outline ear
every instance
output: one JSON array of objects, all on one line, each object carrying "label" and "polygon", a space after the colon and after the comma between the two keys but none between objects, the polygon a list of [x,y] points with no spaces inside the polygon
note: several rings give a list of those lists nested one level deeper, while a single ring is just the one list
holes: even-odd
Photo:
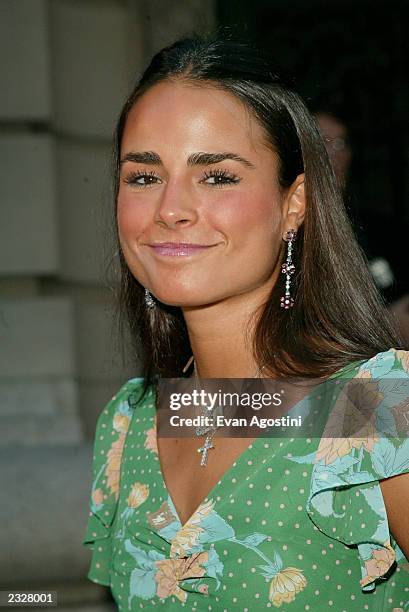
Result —
[{"label": "ear", "polygon": [[300,173],[288,189],[283,202],[283,236],[287,230],[293,228],[297,230],[304,220],[306,203],[304,181],[305,175]]}]

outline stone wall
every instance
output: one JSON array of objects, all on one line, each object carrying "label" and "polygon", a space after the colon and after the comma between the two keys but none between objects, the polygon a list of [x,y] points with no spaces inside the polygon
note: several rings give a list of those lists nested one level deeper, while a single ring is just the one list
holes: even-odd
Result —
[{"label": "stone wall", "polygon": [[81,546],[87,518],[91,476],[92,442],[96,419],[104,405],[127,378],[140,374],[122,361],[116,333],[111,287],[116,283],[116,256],[112,240],[113,207],[110,191],[110,161],[112,132],[123,100],[153,52],[190,31],[210,31],[214,25],[214,0],[2,0],[0,4],[0,80],[3,89],[0,98],[0,354],[0,488],[2,492],[0,564],[1,588],[59,588],[60,607],[77,604],[81,609],[108,610],[107,590],[85,580],[90,553]]}]

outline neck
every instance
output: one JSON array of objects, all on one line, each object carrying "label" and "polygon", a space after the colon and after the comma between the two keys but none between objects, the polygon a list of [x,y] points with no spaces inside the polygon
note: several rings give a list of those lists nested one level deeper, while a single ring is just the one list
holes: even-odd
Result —
[{"label": "neck", "polygon": [[266,291],[261,288],[249,294],[243,294],[204,306],[183,308],[183,310],[196,367],[197,374],[202,378],[242,378],[253,377],[257,375],[258,365],[253,357],[252,342],[255,326],[258,318],[257,310],[267,299]]}]

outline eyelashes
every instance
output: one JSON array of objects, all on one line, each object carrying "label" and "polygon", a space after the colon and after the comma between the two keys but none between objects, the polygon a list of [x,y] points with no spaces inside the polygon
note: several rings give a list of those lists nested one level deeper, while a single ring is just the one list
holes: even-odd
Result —
[{"label": "eyelashes", "polygon": [[[155,183],[153,179],[160,180],[153,171],[146,172],[138,170],[139,171],[132,171],[124,178],[124,182],[131,185],[141,187],[145,187]],[[138,182],[141,178],[145,179],[149,179],[149,183],[142,183]]]},{"label": "eyelashes", "polygon": [[[226,170],[220,169],[214,169],[209,171],[205,171],[203,177],[198,183],[205,183],[212,186],[212,187],[221,188],[226,185],[231,185],[238,184],[242,179],[238,176]],[[138,188],[145,188],[160,183],[161,179],[152,170],[148,172],[139,170],[135,171],[132,171],[123,179],[125,183]],[[210,179],[213,179],[213,182],[206,182]],[[139,182],[143,180],[144,182]]]},{"label": "eyelashes", "polygon": [[213,185],[216,187],[221,187],[225,184],[238,184],[242,179],[236,175],[225,170],[219,169],[214,170],[210,170],[209,172],[205,171],[204,174],[204,178],[199,182],[203,182],[210,178],[214,178],[215,179],[213,183],[207,183]]}]

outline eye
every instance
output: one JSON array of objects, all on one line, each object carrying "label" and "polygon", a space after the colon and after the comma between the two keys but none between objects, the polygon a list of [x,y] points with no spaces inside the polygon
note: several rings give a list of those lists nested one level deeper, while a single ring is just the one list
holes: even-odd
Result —
[{"label": "eye", "polygon": [[[205,182],[210,185],[220,188],[226,185],[238,184],[242,179],[236,175],[225,170],[215,169],[208,172],[206,170],[204,173],[204,178],[199,182]],[[210,182],[206,182],[209,180],[208,179],[214,179]]]},{"label": "eye", "polygon": [[123,179],[125,183],[129,184],[133,186],[142,187],[148,187],[146,186],[157,184],[157,182],[161,182],[159,178],[155,175],[154,171],[147,172],[138,170],[139,171],[132,171]]}]

